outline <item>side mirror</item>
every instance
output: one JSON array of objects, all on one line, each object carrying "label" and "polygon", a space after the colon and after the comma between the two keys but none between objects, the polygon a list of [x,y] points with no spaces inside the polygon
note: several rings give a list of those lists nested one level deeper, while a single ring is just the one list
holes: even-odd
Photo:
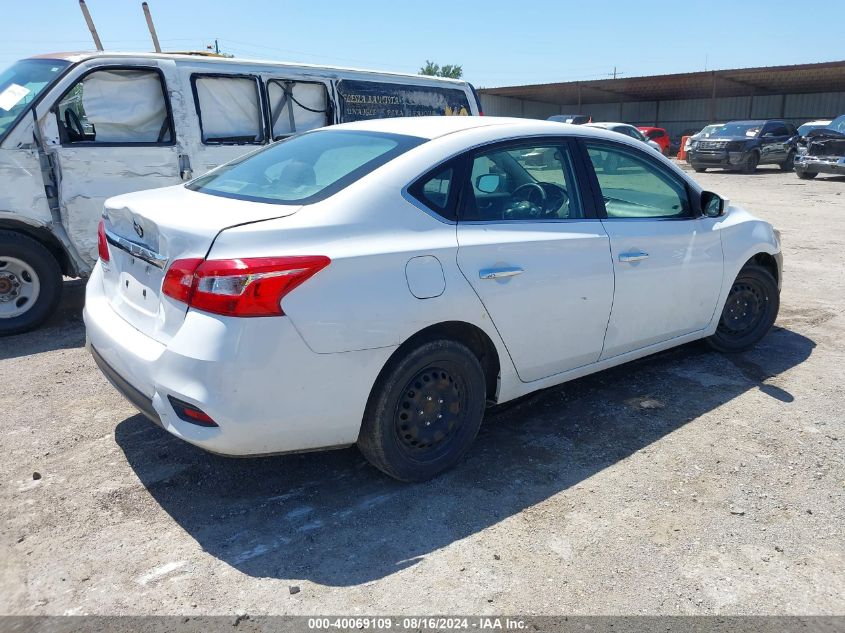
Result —
[{"label": "side mirror", "polygon": [[499,189],[501,182],[501,176],[497,174],[485,174],[477,177],[475,184],[477,190],[483,193],[494,193]]},{"label": "side mirror", "polygon": [[728,206],[728,201],[722,198],[715,193],[708,191],[704,191],[701,195],[701,208],[704,216],[714,218],[724,216]]}]

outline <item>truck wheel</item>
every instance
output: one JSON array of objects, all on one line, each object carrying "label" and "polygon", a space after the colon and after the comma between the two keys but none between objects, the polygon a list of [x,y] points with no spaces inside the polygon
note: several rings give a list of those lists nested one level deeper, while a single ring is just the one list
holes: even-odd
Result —
[{"label": "truck wheel", "polygon": [[437,339],[426,342],[389,362],[375,384],[367,406],[358,440],[359,449],[372,464],[387,474],[402,481],[424,481],[432,478],[455,465],[468,450],[480,427],[486,404],[485,376],[479,360],[465,345],[446,339]]},{"label": "truck wheel", "polygon": [[790,172],[794,170],[794,165],[795,153],[794,151],[790,151],[785,161],[780,164],[780,169],[785,172]]},{"label": "truck wheel", "polygon": [[729,353],[740,352],[752,347],[766,335],[774,323],[779,310],[779,293],[776,281],[768,270],[763,267],[751,264],[744,267],[739,273],[732,286],[725,303],[716,332],[706,340],[710,346],[719,351]]},{"label": "truck wheel", "polygon": [[743,173],[748,174],[753,174],[756,172],[759,162],[759,157],[756,152],[752,152],[746,160],[742,167]]},{"label": "truck wheel", "polygon": [[815,178],[818,174],[818,172],[812,172],[800,170],[796,170],[796,173],[799,179],[809,180]]},{"label": "truck wheel", "polygon": [[61,296],[62,278],[60,266],[50,251],[37,241],[25,235],[12,231],[0,230],[0,335],[12,335],[30,330],[41,324],[54,310]]}]

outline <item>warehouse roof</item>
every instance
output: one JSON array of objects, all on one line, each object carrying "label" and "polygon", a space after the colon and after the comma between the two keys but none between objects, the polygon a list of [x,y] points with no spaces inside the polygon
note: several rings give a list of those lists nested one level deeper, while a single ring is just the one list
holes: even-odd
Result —
[{"label": "warehouse roof", "polygon": [[845,91],[845,60],[821,63],[710,71],[665,75],[528,85],[481,89],[480,93],[558,104],[593,103],[609,103],[621,101],[645,101],[702,98],[725,97],[790,93],[794,94]]}]

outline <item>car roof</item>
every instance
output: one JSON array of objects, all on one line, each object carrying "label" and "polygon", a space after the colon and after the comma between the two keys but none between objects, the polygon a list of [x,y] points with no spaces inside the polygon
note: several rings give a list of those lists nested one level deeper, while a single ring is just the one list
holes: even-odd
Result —
[{"label": "car roof", "polygon": [[341,124],[328,127],[325,131],[344,130],[354,130],[408,135],[430,140],[452,134],[496,126],[502,129],[503,135],[543,135],[558,136],[562,134],[606,138],[616,138],[615,133],[602,131],[598,128],[588,128],[584,125],[579,125],[550,121],[531,119],[487,116],[426,116],[422,117],[411,117],[374,119]]},{"label": "car roof", "polygon": [[621,122],[591,122],[591,123],[584,124],[591,127],[598,127],[607,129],[608,128],[616,126],[620,126],[635,127],[630,124]]}]

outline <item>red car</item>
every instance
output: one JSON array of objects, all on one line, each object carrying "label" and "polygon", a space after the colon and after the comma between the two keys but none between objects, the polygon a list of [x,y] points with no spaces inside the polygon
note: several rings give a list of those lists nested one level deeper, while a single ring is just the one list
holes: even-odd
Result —
[{"label": "red car", "polygon": [[663,154],[668,156],[670,143],[670,137],[664,128],[652,127],[637,127],[648,139],[653,141],[660,145]]}]

